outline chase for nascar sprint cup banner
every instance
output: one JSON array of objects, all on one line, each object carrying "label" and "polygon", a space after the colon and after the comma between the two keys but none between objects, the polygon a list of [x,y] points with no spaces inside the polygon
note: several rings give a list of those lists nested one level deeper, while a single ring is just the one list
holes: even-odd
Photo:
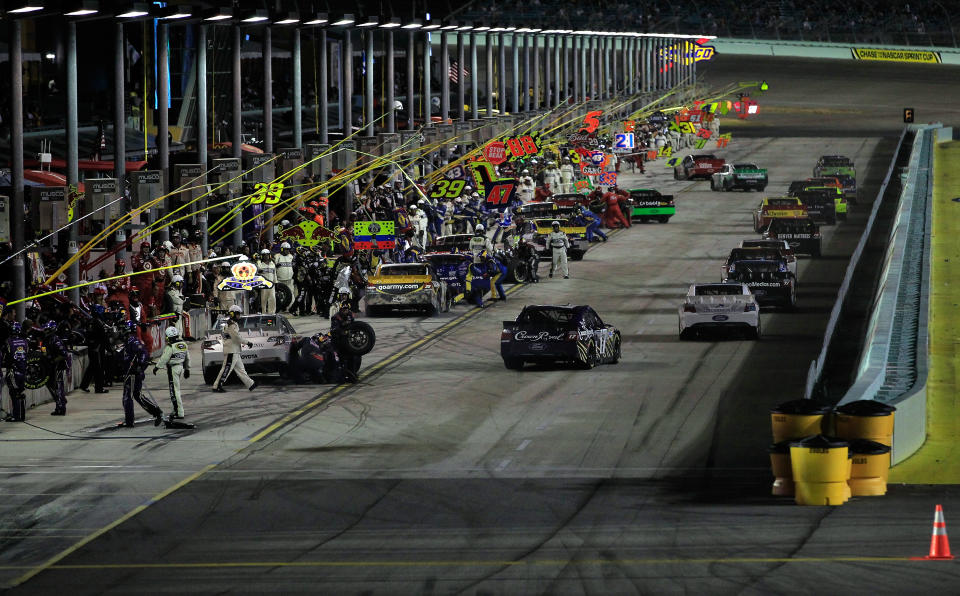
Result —
[{"label": "chase for nascar sprint cup banner", "polygon": [[913,62],[916,63],[942,63],[941,53],[935,51],[913,50],[881,49],[863,48],[851,48],[853,58],[859,60],[888,61]]}]

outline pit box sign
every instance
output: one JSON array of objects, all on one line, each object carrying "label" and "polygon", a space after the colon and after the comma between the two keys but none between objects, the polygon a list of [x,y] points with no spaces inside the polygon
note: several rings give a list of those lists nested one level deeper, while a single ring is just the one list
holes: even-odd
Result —
[{"label": "pit box sign", "polygon": [[491,141],[483,147],[482,153],[484,160],[493,165],[499,165],[507,161],[506,144],[500,141]]},{"label": "pit box sign", "polygon": [[395,228],[395,222],[391,221],[359,221],[354,223],[354,237],[353,248],[359,250],[384,249],[392,249],[396,247]]},{"label": "pit box sign", "polygon": [[629,153],[633,151],[635,147],[635,133],[631,132],[624,133],[619,133],[615,134],[613,148],[613,153]]},{"label": "pit box sign", "polygon": [[540,133],[534,133],[505,139],[504,143],[509,156],[509,161],[515,161],[524,157],[529,157],[539,154],[541,149]]}]

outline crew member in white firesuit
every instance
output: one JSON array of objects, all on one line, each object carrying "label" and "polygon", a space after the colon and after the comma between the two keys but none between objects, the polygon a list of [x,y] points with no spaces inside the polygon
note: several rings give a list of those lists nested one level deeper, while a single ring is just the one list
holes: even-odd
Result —
[{"label": "crew member in white firesuit", "polygon": [[570,159],[565,157],[561,166],[560,167],[560,172],[561,184],[559,187],[561,194],[573,192],[574,172],[574,167]]},{"label": "crew member in white firesuit", "polygon": [[552,262],[549,277],[553,277],[555,271],[563,274],[564,280],[569,278],[567,259],[567,250],[570,246],[568,237],[566,233],[560,229],[560,223],[557,221],[552,221],[552,230],[547,238],[547,243],[552,252]]},{"label": "crew member in white firesuit", "polygon": [[475,256],[486,250],[492,252],[492,247],[486,236],[485,228],[483,224],[477,224],[474,230],[474,236],[470,239],[468,248],[471,253]]},{"label": "crew member in white firesuit", "polygon": [[184,308],[185,300],[182,293],[184,278],[179,274],[173,276],[171,284],[168,288],[166,294],[166,301],[165,308],[166,312],[171,312],[177,315],[175,325],[179,334],[186,337],[190,337],[189,315]]},{"label": "crew member in white firesuit", "polygon": [[277,276],[276,267],[273,261],[270,249],[261,249],[258,260],[256,263],[258,274],[271,283],[270,287],[263,287],[259,288],[260,308],[261,314],[276,314],[276,300],[275,285],[277,281]]},{"label": "crew member in white firesuit", "polygon": [[[251,391],[257,387],[257,382],[250,378],[247,374],[241,358],[242,340],[238,322],[243,310],[238,306],[234,305],[229,308],[229,321],[221,326],[221,342],[223,346],[224,361],[214,384],[213,392],[225,393],[223,386],[227,381],[231,373],[236,372],[237,376],[247,389]],[[252,342],[247,342],[247,347],[252,349]]]},{"label": "crew member in white firesuit", "polygon": [[170,420],[183,419],[184,415],[181,393],[181,377],[190,378],[190,358],[187,345],[180,337],[175,327],[169,327],[165,330],[166,344],[159,359],[153,369],[153,373],[155,376],[160,368],[166,368],[169,392],[173,408],[168,418]]},{"label": "crew member in white firesuit", "polygon": [[518,196],[524,204],[533,200],[536,187],[535,181],[532,178],[528,169],[524,169],[521,173],[521,176],[519,182]]},{"label": "crew member in white firesuit", "polygon": [[294,299],[297,295],[294,279],[294,256],[290,253],[291,245],[284,241],[280,246],[280,253],[274,256],[276,272],[277,283],[284,285],[289,291],[291,298],[287,308],[288,311],[293,308]]},{"label": "crew member in white firesuit", "polygon": [[425,205],[419,206],[412,204],[409,208],[414,230],[414,234],[422,248],[427,246],[427,234],[429,223],[429,219],[426,210],[424,209]]},{"label": "crew member in white firesuit", "polygon": [[559,192],[562,187],[562,178],[560,172],[555,162],[550,162],[543,173],[544,186],[548,186],[556,192]]}]

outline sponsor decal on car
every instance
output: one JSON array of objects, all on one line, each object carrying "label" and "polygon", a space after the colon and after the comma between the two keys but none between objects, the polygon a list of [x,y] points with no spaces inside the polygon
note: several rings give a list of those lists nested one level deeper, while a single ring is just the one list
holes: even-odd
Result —
[{"label": "sponsor decal on car", "polygon": [[564,339],[564,334],[554,335],[550,335],[548,332],[544,331],[534,334],[530,334],[525,331],[521,330],[514,335],[514,339],[518,341],[560,341]]},{"label": "sponsor decal on car", "polygon": [[726,321],[730,318],[726,315],[719,314],[713,316],[712,319],[714,321],[721,322]]}]

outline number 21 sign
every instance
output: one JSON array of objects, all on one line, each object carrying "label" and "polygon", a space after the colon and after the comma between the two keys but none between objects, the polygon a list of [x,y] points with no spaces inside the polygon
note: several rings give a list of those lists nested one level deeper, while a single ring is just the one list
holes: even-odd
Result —
[{"label": "number 21 sign", "polygon": [[613,151],[618,153],[631,152],[635,147],[635,135],[631,132],[626,133],[617,133],[614,138]]}]

